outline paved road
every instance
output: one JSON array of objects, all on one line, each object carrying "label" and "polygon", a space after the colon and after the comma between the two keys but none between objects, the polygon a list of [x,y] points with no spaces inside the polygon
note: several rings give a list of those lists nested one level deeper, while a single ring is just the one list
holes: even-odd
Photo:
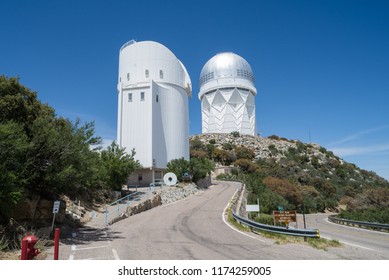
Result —
[{"label": "paved road", "polygon": [[[341,225],[329,222],[327,218],[331,214],[321,213],[319,214],[306,215],[306,220],[309,227],[314,228],[319,228],[320,230],[321,237],[329,239],[337,240],[344,244],[348,244],[358,248],[372,251],[377,253],[377,255],[385,257],[387,259],[389,259],[389,233],[380,232]],[[302,218],[303,217],[299,216],[299,224],[302,225]]]},{"label": "paved road", "polygon": [[105,228],[87,227],[74,233],[72,238],[62,240],[60,248],[60,259],[70,259],[74,260],[83,259],[149,259],[182,259],[186,260],[195,259],[331,259],[384,259],[389,257],[371,250],[348,246],[331,249],[327,251],[315,249],[305,244],[288,244],[278,245],[272,240],[250,233],[243,234],[233,229],[223,221],[223,211],[233,195],[239,187],[239,183],[227,182],[219,182],[207,189],[178,202],[168,205],[161,206],[128,218]]}]

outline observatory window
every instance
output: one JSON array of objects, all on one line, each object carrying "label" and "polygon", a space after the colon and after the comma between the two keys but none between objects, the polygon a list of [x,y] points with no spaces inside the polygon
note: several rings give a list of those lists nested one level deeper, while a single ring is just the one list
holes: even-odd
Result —
[{"label": "observatory window", "polygon": [[127,81],[131,80],[130,79],[130,73],[127,73]]},{"label": "observatory window", "polygon": [[140,100],[143,101],[145,100],[145,94],[146,93],[142,92],[140,94]]},{"label": "observatory window", "polygon": [[148,78],[149,78],[149,70],[145,70],[145,77]]},{"label": "observatory window", "polygon": [[161,70],[159,71],[160,79],[163,79],[164,77],[163,71]]},{"label": "observatory window", "polygon": [[132,93],[128,93],[128,102],[132,102]]}]

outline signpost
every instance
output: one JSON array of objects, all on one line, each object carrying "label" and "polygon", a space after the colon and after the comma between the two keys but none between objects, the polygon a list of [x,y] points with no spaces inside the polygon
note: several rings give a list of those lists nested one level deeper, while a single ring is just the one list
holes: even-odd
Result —
[{"label": "signpost", "polygon": [[274,223],[275,226],[276,222],[282,222],[288,225],[289,225],[290,222],[297,222],[296,213],[296,211],[294,210],[292,211],[281,211],[283,212],[277,211],[273,211]]},{"label": "signpost", "polygon": [[59,211],[60,205],[60,201],[56,200],[58,201],[54,201],[53,209],[52,213],[54,214],[53,217],[51,231],[52,232],[54,228],[54,224],[56,213],[60,212]]},{"label": "signpost", "polygon": [[257,204],[253,205],[246,205],[246,212],[259,212],[260,210],[260,209],[259,205],[255,205]]},{"label": "signpost", "polygon": [[[254,204],[250,205],[251,204],[246,204],[246,212],[258,212],[258,218],[259,216],[260,209],[259,202],[259,198],[257,201],[258,204]],[[250,216],[251,218],[251,213]]]}]

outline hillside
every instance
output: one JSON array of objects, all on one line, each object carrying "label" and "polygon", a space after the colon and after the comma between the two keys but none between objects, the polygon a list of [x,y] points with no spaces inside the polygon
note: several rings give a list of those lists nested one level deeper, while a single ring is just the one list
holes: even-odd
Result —
[{"label": "hillside", "polygon": [[[336,210],[340,206],[347,206],[348,210],[357,210],[369,208],[387,207],[386,202],[389,206],[389,182],[373,172],[364,170],[351,163],[346,162],[329,151],[317,144],[308,144],[295,140],[290,140],[276,136],[264,137],[241,135],[236,132],[229,134],[205,134],[192,136],[190,140],[191,152],[191,157],[200,157],[205,156],[215,161],[218,165],[233,166],[232,174],[226,176],[245,180],[249,190],[248,200],[254,202],[258,199],[263,200],[267,196],[267,201],[263,201],[266,206],[262,210],[269,212],[279,205],[283,204],[290,209],[301,209],[303,204],[308,212],[324,211],[326,209]],[[378,206],[374,198],[379,192],[382,199]],[[270,199],[275,203],[269,203]]]}]

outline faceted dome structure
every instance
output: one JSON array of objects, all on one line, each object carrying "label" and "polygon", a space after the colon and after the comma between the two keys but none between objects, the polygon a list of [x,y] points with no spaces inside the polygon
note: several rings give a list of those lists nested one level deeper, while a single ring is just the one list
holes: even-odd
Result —
[{"label": "faceted dome structure", "polygon": [[237,130],[240,134],[256,135],[255,105],[254,97],[257,92],[254,83],[254,77],[252,69],[246,60],[238,55],[230,52],[218,54],[211,58],[204,66],[200,75],[200,91],[198,96],[201,101],[202,109],[202,133],[229,133]]}]

